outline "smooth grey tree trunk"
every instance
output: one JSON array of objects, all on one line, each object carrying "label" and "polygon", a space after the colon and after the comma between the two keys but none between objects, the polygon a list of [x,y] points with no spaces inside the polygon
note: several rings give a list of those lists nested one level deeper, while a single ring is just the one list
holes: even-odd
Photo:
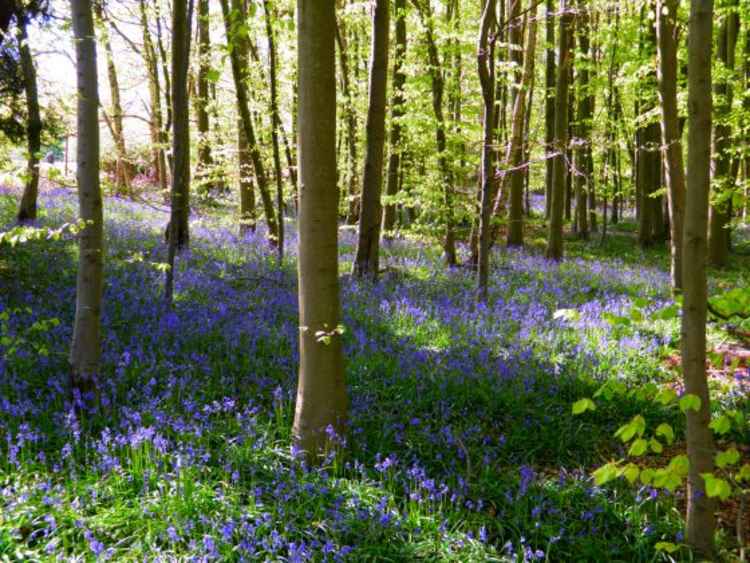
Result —
[{"label": "smooth grey tree trunk", "polygon": [[558,38],[557,82],[555,98],[555,139],[554,146],[556,155],[554,159],[552,195],[546,254],[548,258],[559,261],[563,258],[563,215],[565,203],[565,193],[567,162],[568,126],[568,102],[571,59],[570,46],[570,29],[573,16],[566,0],[560,0],[560,21]]},{"label": "smooth grey tree trunk", "polygon": [[77,98],[77,178],[80,219],[86,223],[79,235],[79,259],[76,292],[76,308],[70,357],[71,369],[71,388],[85,399],[87,394],[96,393],[101,353],[101,329],[100,324],[103,287],[103,262],[104,258],[102,197],[99,180],[99,155],[98,92],[97,59],[91,0],[71,0],[71,14],[76,46]]},{"label": "smooth grey tree trunk", "polygon": [[677,101],[677,51],[678,43],[676,19],[679,0],[659,0],[657,4],[657,28],[659,59],[659,87],[661,102],[661,133],[668,201],[670,233],[670,264],[671,282],[673,290],[680,291],[682,287],[682,246],[685,197],[685,172],[683,160]]},{"label": "smooth grey tree trunk", "polygon": [[23,75],[27,112],[28,112],[26,129],[27,143],[27,176],[17,216],[18,223],[35,220],[37,216],[37,208],[39,177],[39,160],[41,148],[41,138],[42,124],[39,105],[36,71],[28,42],[25,15],[20,9],[16,14],[18,44]]},{"label": "smooth grey tree trunk", "polygon": [[381,194],[383,179],[384,150],[389,37],[389,0],[376,0],[374,7],[369,76],[369,102],[366,126],[366,153],[363,177],[360,209],[358,246],[354,266],[354,275],[377,278],[379,266],[379,245],[382,216]]},{"label": "smooth grey tree trunk", "polygon": [[299,255],[298,264],[299,286],[300,366],[293,432],[294,442],[314,461],[322,448],[329,444],[328,426],[341,436],[345,431],[348,404],[345,385],[341,335],[339,330],[340,314],[338,275],[338,242],[337,238],[338,196],[336,163],[335,0],[297,0],[299,105],[298,114],[300,196],[299,207]]},{"label": "smooth grey tree trunk", "polygon": [[686,393],[698,396],[701,401],[700,410],[687,410],[687,452],[690,464],[688,477],[687,506],[687,541],[700,557],[714,560],[715,501],[707,496],[703,473],[711,473],[714,468],[714,440],[710,427],[710,408],[706,369],[707,282],[706,276],[707,240],[711,154],[712,100],[711,83],[711,63],[713,0],[692,0],[688,33],[688,155],[687,186],[683,246],[683,307],[681,325],[681,342],[682,364]]}]

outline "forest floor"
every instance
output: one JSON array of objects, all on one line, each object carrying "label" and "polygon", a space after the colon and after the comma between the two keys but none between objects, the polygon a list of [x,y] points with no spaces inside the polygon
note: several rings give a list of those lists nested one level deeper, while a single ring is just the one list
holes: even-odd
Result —
[{"label": "forest floor", "polygon": [[[107,250],[100,405],[73,409],[66,389],[78,250],[73,235],[0,246],[0,532],[0,559],[330,561],[649,561],[688,558],[682,535],[684,494],[618,479],[599,488],[590,473],[610,460],[626,458],[627,447],[613,433],[637,414],[647,420],[649,436],[661,422],[672,425],[677,441],[664,451],[679,454],[684,422],[677,404],[653,401],[664,388],[680,389],[675,355],[679,320],[661,313],[671,306],[665,250],[639,251],[623,226],[603,243],[567,241],[568,259],[557,265],[532,252],[499,250],[493,260],[488,304],[477,304],[471,272],[443,268],[438,247],[406,237],[384,245],[382,264],[388,268],[377,285],[342,274],[343,322],[351,416],[345,455],[331,455],[321,468],[308,468],[290,447],[297,359],[296,237],[290,233],[285,261],[279,266],[262,230],[239,239],[231,213],[205,214],[192,218],[192,249],[178,260],[174,309],[162,307],[165,209],[109,197],[105,206]],[[717,416],[735,410],[749,415],[750,373],[746,364],[717,365],[711,382]],[[60,188],[43,193],[41,226],[57,227],[77,216],[74,193]],[[750,283],[747,255],[711,282],[714,292]],[[722,506],[720,544],[728,558],[736,550],[734,503]],[[17,193],[0,189],[0,225],[11,226]],[[348,272],[355,250],[354,232],[341,230],[341,271]],[[746,424],[723,435],[721,446],[750,443]],[[594,398],[597,409],[573,416],[572,405],[583,398]],[[719,325],[711,325],[711,346],[727,345],[728,335]],[[664,466],[669,460],[664,452],[638,458],[643,465]],[[675,545],[672,555],[655,548],[660,541]],[[738,241],[738,251],[750,249],[747,238]]]}]

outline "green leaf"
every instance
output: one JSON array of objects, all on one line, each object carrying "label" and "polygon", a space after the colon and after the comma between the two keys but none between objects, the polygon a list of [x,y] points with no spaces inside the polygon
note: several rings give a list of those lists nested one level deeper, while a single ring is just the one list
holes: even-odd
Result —
[{"label": "green leaf", "polygon": [[677,393],[671,388],[668,387],[661,390],[655,397],[655,401],[663,405],[668,405],[674,401],[677,397]]},{"label": "green leaf", "polygon": [[651,438],[649,442],[649,446],[651,450],[655,453],[659,454],[663,451],[663,447],[661,443],[655,438]]},{"label": "green leaf", "polygon": [[634,308],[633,307],[630,311],[630,318],[635,322],[642,322],[644,317],[643,314],[640,309]]},{"label": "green leaf", "polygon": [[646,453],[649,444],[648,441],[642,438],[638,438],[640,439],[635,440],[629,449],[628,454],[635,456],[640,456]]},{"label": "green leaf", "polygon": [[602,466],[593,472],[593,475],[596,485],[601,486],[614,479],[618,476],[618,470],[616,462],[611,462]]},{"label": "green leaf", "polygon": [[638,478],[640,473],[640,469],[635,463],[631,463],[621,470],[622,475],[627,479],[630,484],[633,484]]},{"label": "green leaf", "polygon": [[704,480],[706,487],[706,494],[712,498],[718,497],[722,500],[726,500],[731,496],[732,492],[730,484],[724,479],[715,477],[712,473],[704,473],[700,475],[704,478]]},{"label": "green leaf", "polygon": [[217,83],[220,78],[221,74],[219,70],[217,69],[212,68],[207,71],[206,76],[207,81],[215,83],[216,81]]},{"label": "green leaf", "polygon": [[728,433],[731,429],[731,421],[730,417],[723,413],[721,416],[712,420],[709,426],[712,430],[714,430],[717,434],[722,435]]},{"label": "green leaf", "polygon": [[740,469],[738,473],[737,478],[739,480],[746,481],[744,480],[750,481],[750,464],[745,463]]},{"label": "green leaf", "polygon": [[701,399],[697,395],[691,394],[686,394],[681,398],[679,402],[679,406],[682,412],[685,413],[689,410],[699,411],[701,407]]},{"label": "green leaf", "polygon": [[650,484],[653,480],[655,472],[652,468],[645,468],[640,473],[640,479],[643,484],[646,485]]},{"label": "green leaf", "polygon": [[655,432],[656,436],[663,436],[666,440],[668,444],[672,444],[674,440],[674,432],[671,426],[666,423],[661,423],[657,428]]},{"label": "green leaf", "polygon": [[716,455],[716,465],[720,468],[725,468],[725,467],[737,464],[740,460],[740,453],[733,447],[721,452]]},{"label": "green leaf", "polygon": [[633,300],[633,305],[638,308],[642,309],[646,308],[649,304],[649,300],[648,299],[642,297],[638,297]]},{"label": "green leaf", "polygon": [[669,542],[657,542],[654,547],[658,551],[663,551],[671,554],[676,552],[680,548],[679,545]]},{"label": "green leaf", "polygon": [[666,321],[673,319],[678,317],[680,307],[676,304],[672,304],[658,311],[654,315],[656,319]]},{"label": "green leaf", "polygon": [[640,415],[636,415],[630,422],[619,428],[614,437],[619,437],[623,442],[627,442],[633,438],[637,434],[639,437],[643,435],[646,426],[645,419]]},{"label": "green leaf", "polygon": [[596,405],[591,399],[587,398],[583,398],[573,404],[572,409],[572,414],[577,415],[581,414],[589,410],[596,410]]},{"label": "green leaf", "polygon": [[681,476],[687,476],[689,469],[689,460],[687,456],[683,454],[674,456],[668,465],[668,470],[677,474]]}]

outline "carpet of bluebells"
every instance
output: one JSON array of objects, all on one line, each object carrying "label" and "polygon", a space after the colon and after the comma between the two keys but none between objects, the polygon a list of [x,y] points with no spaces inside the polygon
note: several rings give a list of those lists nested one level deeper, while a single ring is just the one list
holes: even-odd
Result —
[{"label": "carpet of bluebells", "polygon": [[[342,274],[342,296],[351,416],[349,433],[321,467],[309,468],[290,444],[297,361],[296,238],[289,237],[286,262],[279,266],[261,228],[241,239],[230,216],[196,215],[192,218],[192,248],[177,260],[174,309],[162,307],[165,209],[111,198],[105,204],[107,250],[100,404],[69,394],[67,386],[77,255],[74,236],[0,247],[0,558],[27,560],[453,561],[652,561],[664,557],[653,549],[657,541],[681,542],[680,496],[620,483],[598,489],[589,477],[591,469],[623,451],[611,436],[622,420],[649,411],[680,427],[680,419],[635,396],[602,406],[588,417],[573,417],[570,403],[593,392],[606,378],[617,378],[632,386],[669,377],[658,356],[677,338],[676,322],[655,323],[646,331],[622,331],[605,321],[606,313],[624,314],[638,297],[655,309],[669,300],[668,276],[657,268],[633,268],[620,261],[571,259],[557,265],[533,254],[499,250],[493,265],[489,304],[477,304],[470,272],[445,269],[435,246],[408,239],[386,242],[383,261],[388,269],[376,285]],[[43,194],[41,226],[57,226],[75,218],[77,201],[71,193],[61,189]],[[347,272],[355,251],[355,232],[341,229],[341,272]],[[10,226],[17,193],[0,191],[0,221]],[[576,309],[576,317],[555,315],[559,309]]]}]

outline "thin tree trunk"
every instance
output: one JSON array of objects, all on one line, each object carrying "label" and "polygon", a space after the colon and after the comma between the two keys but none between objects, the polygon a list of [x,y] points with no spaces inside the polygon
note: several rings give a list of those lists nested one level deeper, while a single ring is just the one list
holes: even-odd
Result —
[{"label": "thin tree trunk", "polygon": [[555,151],[553,144],[555,127],[555,72],[554,23],[554,0],[546,0],[545,11],[546,26],[545,79],[545,193],[545,219],[549,219],[552,194],[554,160],[553,155]]},{"label": "thin tree trunk", "polygon": [[353,225],[357,222],[359,215],[359,191],[358,182],[357,129],[357,120],[354,105],[354,94],[350,80],[350,70],[349,57],[346,39],[346,31],[342,21],[337,20],[336,37],[338,47],[342,86],[342,92],[345,102],[344,106],[345,114],[348,155],[347,185],[348,189],[348,208],[346,220],[347,224]]},{"label": "thin tree trunk", "polygon": [[505,165],[510,171],[510,205],[507,246],[522,246],[524,242],[523,233],[523,195],[524,171],[524,127],[526,116],[526,95],[529,90],[534,71],[536,36],[536,17],[531,17],[528,21],[528,35],[524,58],[524,65],[519,89],[515,95],[515,105],[513,113],[512,133]]},{"label": "thin tree trunk", "polygon": [[284,224],[283,187],[279,143],[279,133],[280,123],[277,88],[277,57],[274,26],[276,16],[269,0],[263,0],[269,57],[270,106],[272,126],[271,128],[274,168],[276,183],[276,197],[278,224],[278,235],[277,248],[279,265],[283,262],[284,250]]},{"label": "thin tree trunk", "polygon": [[382,188],[385,135],[385,127],[390,15],[389,0],[376,0],[374,7],[372,40],[370,61],[369,94],[369,103],[366,130],[366,157],[363,176],[359,223],[359,238],[354,267],[354,275],[377,277],[379,266],[379,251],[380,229],[382,218],[381,193]]},{"label": "thin tree trunk", "polygon": [[143,56],[147,71],[151,107],[150,128],[155,171],[160,190],[165,197],[168,191],[168,178],[166,161],[164,153],[166,138],[162,128],[161,91],[159,81],[157,59],[150,32],[147,11],[146,0],[139,1],[144,46],[143,51]]},{"label": "thin tree trunk", "polygon": [[174,0],[172,19],[172,74],[173,126],[172,150],[174,164],[172,174],[170,221],[168,227],[168,267],[166,271],[165,300],[168,305],[172,305],[173,297],[175,260],[177,253],[189,246],[190,180],[190,141],[189,118],[189,98],[187,81],[190,47],[190,33],[193,5],[193,0]]},{"label": "thin tree trunk", "polygon": [[[402,69],[407,47],[406,26],[406,0],[394,0],[395,22],[395,43],[393,67],[393,81],[391,107],[390,153],[388,165],[386,195],[391,199],[398,193],[399,173],[401,167],[402,155],[401,141],[402,133],[401,121],[405,111],[404,88],[406,76]],[[387,234],[392,232],[395,226],[396,206],[389,201],[384,207],[383,226],[383,231]]]},{"label": "thin tree trunk", "polygon": [[435,132],[438,164],[443,184],[443,209],[445,228],[445,232],[443,244],[446,264],[454,267],[457,263],[455,243],[455,233],[453,199],[453,176],[448,164],[446,151],[447,145],[445,121],[443,111],[444,81],[441,63],[435,39],[432,10],[428,0],[424,5],[422,0],[412,0],[425,31],[428,53],[429,73],[431,78],[433,110],[437,124]]},{"label": "thin tree trunk", "polygon": [[580,68],[577,73],[578,85],[577,89],[578,105],[576,129],[577,141],[574,156],[575,160],[573,178],[575,188],[577,235],[584,240],[589,240],[588,193],[591,189],[593,172],[590,168],[591,136],[591,120],[593,116],[593,108],[594,98],[589,89],[589,66],[591,59],[591,53],[589,35],[589,18],[588,9],[585,0],[579,0],[579,10],[576,28],[578,35],[578,45],[581,63]]},{"label": "thin tree trunk", "polygon": [[548,258],[558,261],[563,258],[563,217],[565,194],[566,157],[568,138],[568,105],[569,69],[571,64],[570,49],[570,28],[573,16],[567,4],[567,0],[560,0],[560,23],[558,37],[557,83],[555,99],[555,150],[552,197],[548,237],[548,243],[546,254]]},{"label": "thin tree trunk", "polygon": [[336,109],[335,58],[335,0],[297,0],[298,21],[299,135],[300,212],[299,217],[299,286],[300,366],[293,434],[295,443],[313,462],[321,449],[330,445],[329,428],[341,436],[346,429],[347,401],[344,374],[340,322],[337,233],[338,197],[336,179],[335,141]]},{"label": "thin tree trunk", "polygon": [[662,113],[661,128],[663,157],[665,162],[665,166],[669,214],[670,236],[670,266],[672,289],[679,292],[682,287],[682,250],[683,220],[685,200],[685,173],[681,146],[677,98],[677,52],[678,44],[676,20],[679,0],[658,0],[657,9],[657,29],[659,56],[659,85]]},{"label": "thin tree trunk", "polygon": [[108,22],[99,0],[93,5],[95,10],[101,32],[100,37],[105,50],[107,71],[111,101],[111,131],[115,148],[116,160],[115,185],[119,194],[127,195],[130,191],[130,171],[125,142],[123,122],[123,114],[118,77],[109,36]]},{"label": "thin tree trunk", "polygon": [[[717,111],[717,121],[714,127],[714,147],[715,157],[713,183],[719,194],[718,202],[712,204],[710,210],[709,243],[709,262],[715,267],[724,267],[728,263],[731,235],[730,225],[731,217],[731,195],[734,189],[731,168],[732,127],[726,120],[732,106],[733,90],[733,78],[722,78],[715,83],[715,90],[718,96]],[[735,10],[723,17],[719,33],[717,56],[726,70],[732,72],[735,67],[735,50],[739,27],[739,15]],[[736,1],[731,3],[736,6]]]},{"label": "thin tree trunk", "polygon": [[41,138],[42,124],[39,105],[36,72],[28,41],[25,14],[20,10],[16,13],[17,29],[17,37],[24,82],[27,112],[28,113],[26,130],[27,144],[27,176],[17,216],[18,223],[35,220],[37,216],[37,208],[39,177],[39,159],[41,148]]},{"label": "thin tree trunk", "polygon": [[494,126],[495,120],[495,91],[496,87],[495,66],[495,43],[494,32],[497,26],[495,7],[495,0],[484,0],[477,46],[477,63],[483,99],[483,139],[480,166],[480,206],[478,234],[478,288],[480,300],[486,301],[488,289],[490,241],[492,228],[491,224],[495,182],[494,173],[493,145],[495,136]]},{"label": "thin tree trunk", "polygon": [[[229,0],[220,0],[227,38],[234,47],[230,51],[230,59],[235,86],[238,109],[248,144],[256,180],[268,226],[269,240],[272,244],[278,244],[278,231],[273,203],[268,186],[269,184],[259,147],[256,141],[255,131],[249,108],[246,80],[247,58],[249,47],[246,34],[236,32],[237,25],[244,21],[246,12],[242,0],[232,0],[232,9],[230,13]],[[237,19],[233,21],[232,15],[237,15]]]},{"label": "thin tree trunk", "polygon": [[249,232],[254,232],[256,227],[255,196],[252,171],[253,172],[252,162],[243,124],[239,117],[237,121],[238,135],[239,188],[240,198],[240,234],[243,235]]},{"label": "thin tree trunk", "polygon": [[197,0],[198,4],[197,20],[198,52],[197,95],[194,104],[197,117],[198,138],[197,145],[196,181],[206,193],[213,193],[216,187],[212,178],[214,165],[211,150],[210,125],[208,107],[209,101],[209,83],[208,76],[211,66],[209,16],[209,0]]},{"label": "thin tree trunk", "polygon": [[70,357],[71,369],[71,389],[85,400],[92,393],[96,393],[101,353],[101,334],[100,321],[103,287],[103,221],[102,198],[99,180],[99,143],[97,65],[94,27],[90,0],[71,0],[71,13],[76,46],[77,89],[77,179],[80,219],[87,223],[79,235],[79,259],[76,294],[76,308]]},{"label": "thin tree trunk", "polygon": [[711,75],[712,19],[713,0],[691,0],[688,49],[688,168],[683,247],[683,305],[681,333],[682,363],[686,393],[698,396],[701,401],[699,411],[687,410],[687,450],[689,461],[687,503],[687,541],[696,550],[697,554],[710,560],[714,559],[715,501],[707,495],[703,474],[713,472],[714,442],[710,424],[710,408],[706,369],[707,282],[706,277],[708,210],[710,178],[712,108]]}]

